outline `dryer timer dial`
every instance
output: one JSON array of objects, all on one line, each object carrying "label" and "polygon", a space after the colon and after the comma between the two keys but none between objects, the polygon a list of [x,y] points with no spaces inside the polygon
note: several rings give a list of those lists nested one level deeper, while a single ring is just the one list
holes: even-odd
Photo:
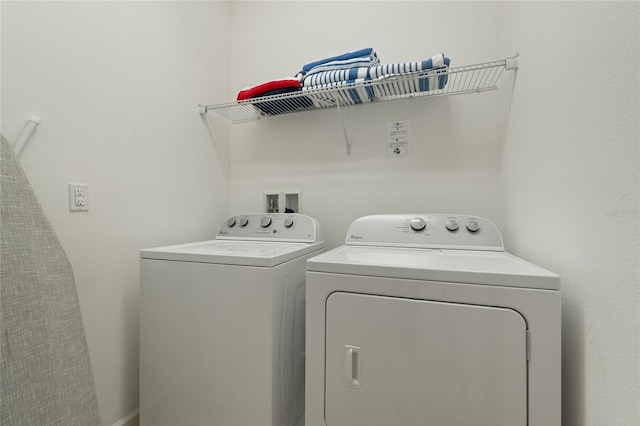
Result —
[{"label": "dryer timer dial", "polygon": [[467,229],[471,232],[476,232],[478,231],[480,227],[478,221],[474,220],[469,220],[466,225]]},{"label": "dryer timer dial", "polygon": [[458,222],[454,219],[448,219],[445,224],[446,229],[453,232],[454,231],[458,230]]},{"label": "dryer timer dial", "polygon": [[415,218],[410,221],[410,228],[416,231],[420,231],[422,230],[426,227],[426,223],[424,219],[420,218]]}]

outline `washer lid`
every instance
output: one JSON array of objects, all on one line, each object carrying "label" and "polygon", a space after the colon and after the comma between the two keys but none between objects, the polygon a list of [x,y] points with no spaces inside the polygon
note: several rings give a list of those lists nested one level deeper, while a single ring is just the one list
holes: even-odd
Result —
[{"label": "washer lid", "polygon": [[250,241],[216,240],[206,241],[140,250],[141,259],[150,259],[205,263],[268,267],[274,266],[321,249],[325,246],[323,242],[313,243],[290,243]]},{"label": "washer lid", "polygon": [[307,260],[307,270],[311,271],[357,275],[448,282],[559,290],[560,286],[559,276],[524,260],[505,252],[461,250],[418,249],[412,248],[354,246],[342,246]]}]

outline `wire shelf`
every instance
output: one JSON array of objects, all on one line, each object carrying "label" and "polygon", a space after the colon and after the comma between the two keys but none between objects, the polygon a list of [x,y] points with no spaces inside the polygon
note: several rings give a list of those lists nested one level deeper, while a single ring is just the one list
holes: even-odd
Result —
[{"label": "wire shelf", "polygon": [[271,116],[372,102],[380,102],[418,97],[443,96],[496,89],[499,80],[504,70],[517,68],[516,57],[502,60],[446,69],[423,71],[398,75],[391,75],[371,81],[321,87],[304,88],[300,91],[249,99],[241,101],[212,105],[198,105],[201,113],[212,111],[235,123],[247,122]]}]

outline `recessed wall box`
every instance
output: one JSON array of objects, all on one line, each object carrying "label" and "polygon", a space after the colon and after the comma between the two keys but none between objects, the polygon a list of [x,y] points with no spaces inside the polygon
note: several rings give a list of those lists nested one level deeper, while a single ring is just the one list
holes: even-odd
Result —
[{"label": "recessed wall box", "polygon": [[264,210],[267,213],[302,213],[302,191],[265,191],[263,196]]}]

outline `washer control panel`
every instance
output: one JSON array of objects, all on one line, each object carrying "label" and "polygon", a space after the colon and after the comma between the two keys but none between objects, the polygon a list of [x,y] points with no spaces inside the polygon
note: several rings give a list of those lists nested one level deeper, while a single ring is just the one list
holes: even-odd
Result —
[{"label": "washer control panel", "polygon": [[366,216],[358,219],[352,223],[347,234],[346,245],[364,245],[410,247],[416,247],[436,249],[454,249],[504,251],[503,240],[497,227],[489,220],[478,216],[447,214],[391,214]]},{"label": "washer control panel", "polygon": [[252,240],[257,240],[291,242],[321,242],[322,238],[319,225],[317,221],[309,216],[298,214],[279,214],[254,213],[236,215],[226,219],[220,227],[215,239]]}]

